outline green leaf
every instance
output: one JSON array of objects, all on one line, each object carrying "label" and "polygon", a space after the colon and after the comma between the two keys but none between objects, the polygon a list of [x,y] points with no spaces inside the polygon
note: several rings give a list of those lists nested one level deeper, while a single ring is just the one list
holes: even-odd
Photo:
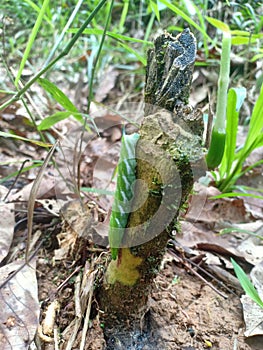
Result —
[{"label": "green leaf", "polygon": [[124,0],[123,3],[122,7],[122,11],[120,20],[119,25],[119,31],[122,33],[124,31],[126,19],[127,17],[129,6],[129,0]]},{"label": "green leaf", "polygon": [[134,50],[127,45],[123,43],[121,43],[119,44],[125,48],[125,50],[126,50],[134,55],[138,60],[139,61],[145,66],[147,65],[147,59],[139,54],[136,50]]},{"label": "green leaf", "polygon": [[246,88],[233,88],[228,91],[227,109],[227,113],[226,136],[226,144],[225,151],[223,159],[226,165],[226,172],[229,174],[232,167],[235,156],[236,145],[236,141],[238,128],[239,111],[243,103],[246,96]]},{"label": "green leaf", "polygon": [[[110,31],[106,31],[106,35],[115,39],[132,42],[146,44],[153,46],[153,43],[151,42],[140,39],[138,39],[120,34],[119,33],[115,33]],[[83,34],[90,35],[94,34],[95,35],[101,35],[103,34],[103,30],[102,29],[92,28],[88,28],[83,31]],[[73,28],[69,30],[68,31],[68,32],[73,33],[77,33],[79,29]]]},{"label": "green leaf", "polygon": [[263,58],[263,53],[259,53],[259,54],[254,55],[250,61],[250,62],[254,62],[258,60]]},{"label": "green leaf", "polygon": [[213,128],[212,132],[211,141],[208,153],[206,157],[206,162],[209,169],[213,169],[215,168],[221,163],[223,156],[225,148],[226,133],[225,132],[219,132]]},{"label": "green leaf", "polygon": [[151,9],[154,13],[158,21],[159,23],[160,21],[160,15],[158,6],[156,2],[152,0],[150,0],[150,5]]},{"label": "green leaf", "polygon": [[165,0],[159,0],[159,2],[165,5],[171,10],[179,16],[183,18],[188,24],[193,26],[195,28],[206,38],[211,42],[213,42],[212,38],[210,37],[209,36],[206,31],[193,20],[187,15],[186,16],[185,12],[179,9],[178,6],[176,6],[170,3],[169,1]]},{"label": "green leaf", "polygon": [[257,195],[251,193],[235,192],[230,192],[228,193],[224,193],[214,196],[208,198],[211,199],[218,199],[223,198],[240,197],[249,197],[257,199],[263,200],[263,196]]},{"label": "green leaf", "polygon": [[[223,32],[222,45],[222,51],[220,63],[220,70],[218,82],[217,97],[216,114],[215,119],[212,136],[211,145],[213,142],[213,137],[215,138],[214,142],[216,147],[216,145],[215,141],[219,141],[219,137],[221,137],[221,143],[223,146],[223,139],[222,135],[226,133],[226,115],[227,95],[229,83],[230,67],[231,38],[230,32]],[[219,148],[219,153],[215,148],[213,151],[218,153],[217,160],[217,162],[219,161],[216,166],[220,164],[223,156],[224,148]],[[208,154],[208,160],[210,155]],[[209,165],[210,168],[213,165]],[[210,154],[210,148],[209,151]]]},{"label": "green leaf", "polygon": [[[12,173],[5,177],[0,179],[0,184],[4,183],[5,182],[10,179],[11,179],[15,177],[19,174],[20,175],[34,168],[40,167],[43,163],[43,161],[36,160],[32,162],[35,164],[27,167],[23,167],[23,169],[20,169]],[[17,159],[16,165],[17,164],[20,163]],[[52,146],[51,144],[50,146]]]},{"label": "green leaf", "polygon": [[[262,189],[249,186],[241,185],[237,185],[235,186],[234,187],[234,188],[245,191],[252,191],[259,192],[263,193],[263,187]],[[263,161],[263,160],[261,160],[261,164]]]},{"label": "green leaf", "polygon": [[44,0],[40,11],[30,35],[24,54],[22,58],[18,72],[16,76],[15,82],[15,86],[17,87],[23,70],[27,61],[32,47],[40,27],[45,14],[47,8],[49,4],[49,0]]},{"label": "green leaf", "polygon": [[252,34],[252,33],[248,31],[236,30],[231,30],[231,35],[239,37],[249,37],[254,40],[263,38],[263,34],[259,33],[256,33]]},{"label": "green leaf", "polygon": [[43,78],[39,78],[38,81],[38,82],[44,89],[46,91],[51,94],[52,97],[63,107],[67,110],[70,111],[74,112],[78,112],[78,110],[76,107],[69,99],[56,85],[52,83],[48,80]]},{"label": "green leaf", "polygon": [[257,40],[253,38],[248,37],[236,36],[237,37],[232,37],[231,43],[233,44],[231,45],[247,45],[251,43],[255,43]]},{"label": "green leaf", "polygon": [[230,233],[234,232],[238,232],[248,234],[261,240],[263,240],[263,236],[260,235],[255,232],[254,232],[247,230],[241,229],[237,227],[233,227],[235,226],[228,228],[226,228],[222,229],[218,234],[219,236]]},{"label": "green leaf", "polygon": [[251,118],[248,136],[246,141],[245,146],[249,145],[259,134],[262,134],[263,124],[263,84],[262,84],[259,97],[258,98],[254,107]]},{"label": "green leaf", "polygon": [[262,163],[263,160],[258,161],[255,163],[247,167],[242,171],[242,167],[244,162],[249,155],[250,155],[253,150],[263,146],[263,134],[259,135],[258,135],[248,147],[244,146],[243,147],[239,152],[235,154],[235,158],[237,161],[237,163],[233,172],[230,176],[234,179],[234,182],[232,181],[233,184],[239,178],[245,174],[247,172],[248,172]]},{"label": "green leaf", "polygon": [[47,143],[45,143],[41,141],[33,140],[29,139],[13,134],[0,131],[0,136],[8,138],[15,138],[15,139],[24,141],[29,142],[33,144],[35,144],[42,147],[52,147],[52,145]]},{"label": "green leaf", "polygon": [[249,125],[249,129],[247,137],[244,145],[241,150],[237,152],[236,157],[242,163],[248,156],[253,150],[261,146],[262,146],[263,138],[263,120],[262,116],[263,106],[263,85],[262,83],[260,94],[257,100],[253,110]]},{"label": "green leaf", "polygon": [[43,120],[41,122],[38,126],[38,130],[43,131],[41,130],[46,130],[48,129],[60,121],[65,119],[69,117],[72,113],[67,111],[64,111],[60,112],[56,112],[56,113],[52,115],[47,117]]},{"label": "green leaf", "polygon": [[[65,110],[69,112],[73,112],[72,114],[75,118],[77,120],[82,123],[83,121],[82,115],[79,112],[77,108],[69,99],[56,85],[52,83],[48,80],[43,78],[39,78],[38,80],[39,84],[43,87],[45,91],[47,91]],[[67,117],[60,119],[61,120],[66,118]]]},{"label": "green leaf", "polygon": [[236,146],[236,139],[238,123],[238,113],[236,109],[237,99],[237,95],[235,89],[230,89],[228,93],[227,100],[227,111],[226,115],[227,119],[226,126],[226,140],[224,153],[219,169],[220,175],[222,179],[226,173],[229,173],[233,164]]},{"label": "green leaf", "polygon": [[242,36],[246,36],[248,37],[252,34],[248,31],[236,30],[231,30],[231,35]]},{"label": "green leaf", "polygon": [[231,258],[231,261],[233,265],[234,269],[234,270],[239,281],[246,294],[255,302],[262,308],[263,308],[263,302],[260,297],[257,291],[244,271],[235,261],[235,260]]},{"label": "green leaf", "polygon": [[230,33],[230,29],[229,26],[225,23],[221,21],[211,17],[205,16],[207,17],[205,17],[207,21],[215,27],[223,31],[223,32],[227,32]]},{"label": "green leaf", "polygon": [[262,146],[263,146],[263,133],[262,135],[258,135],[255,141],[255,143],[256,147],[254,148],[258,148]]},{"label": "green leaf", "polygon": [[[41,10],[41,8],[32,1],[30,0],[23,0],[27,3],[39,14]],[[54,26],[51,20],[45,15],[43,16],[45,17],[43,17],[48,24],[53,28],[54,28]]]}]

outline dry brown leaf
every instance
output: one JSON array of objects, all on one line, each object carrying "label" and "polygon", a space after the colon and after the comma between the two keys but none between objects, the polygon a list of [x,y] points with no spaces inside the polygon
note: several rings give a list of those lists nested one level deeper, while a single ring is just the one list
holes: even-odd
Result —
[{"label": "dry brown leaf", "polygon": [[5,258],[8,253],[13,239],[13,235],[15,223],[14,212],[14,204],[10,203],[8,204],[3,201],[3,200],[8,192],[7,188],[3,186],[0,186],[0,215],[1,219],[0,232],[0,262]]},{"label": "dry brown leaf", "polygon": [[245,208],[244,203],[242,198],[229,198],[211,199],[211,197],[221,194],[219,190],[213,186],[207,187],[199,183],[196,183],[194,189],[195,193],[191,196],[190,203],[190,208],[186,216],[186,219],[193,222],[200,221],[208,224],[212,226],[216,223],[225,222],[229,222],[233,223],[240,222],[248,222],[248,217],[247,212]]},{"label": "dry brown leaf", "polygon": [[[55,179],[53,176],[45,175],[44,176],[38,189],[37,198],[48,198],[55,195],[55,183],[56,185]],[[30,183],[22,188],[21,190],[9,196],[9,201],[23,201],[27,202],[29,200],[30,196],[30,192],[32,188],[33,184],[34,183]]]},{"label": "dry brown leaf", "polygon": [[77,259],[78,249],[78,244],[80,240],[87,241],[92,238],[92,226],[94,222],[94,219],[89,209],[85,204],[80,202],[80,200],[72,200],[67,203],[61,208],[61,212],[63,216],[63,231],[57,235],[59,245],[59,249],[55,250],[54,260],[59,260],[64,259],[70,255],[73,259]]},{"label": "dry brown leaf", "polygon": [[96,91],[95,96],[96,101],[101,102],[105,99],[110,91],[114,88],[116,82],[117,76],[118,78],[119,73],[113,66],[109,66],[107,70],[105,71],[103,75],[103,79],[101,79],[98,87]]},{"label": "dry brown leaf", "polygon": [[242,241],[238,247],[237,248],[245,257],[246,255],[246,260],[252,264],[255,265],[262,261],[263,259],[263,242],[262,238],[261,240],[257,238],[252,235],[248,235],[248,237]]},{"label": "dry brown leaf", "polygon": [[246,326],[246,330],[243,334],[247,337],[249,337],[257,335],[263,335],[263,309],[257,304],[248,296],[244,294],[241,298],[241,302],[243,307],[244,318]]},{"label": "dry brown leaf", "polygon": [[30,265],[25,265],[20,271],[16,273],[14,277],[5,283],[8,276],[19,268],[23,262],[14,262],[0,268],[0,282],[2,286],[0,292],[1,292],[0,305],[0,328],[1,350],[24,350],[28,348],[33,339],[37,329],[39,317],[39,306],[37,284],[35,269],[35,265],[36,261],[31,261]]}]

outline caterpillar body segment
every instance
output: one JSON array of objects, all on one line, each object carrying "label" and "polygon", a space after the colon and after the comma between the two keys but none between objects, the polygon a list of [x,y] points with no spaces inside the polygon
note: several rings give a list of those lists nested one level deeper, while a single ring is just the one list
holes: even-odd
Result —
[{"label": "caterpillar body segment", "polygon": [[109,237],[112,259],[116,261],[118,254],[118,249],[121,245],[131,208],[133,193],[133,184],[136,179],[136,167],[135,148],[140,135],[136,133],[131,135],[123,135],[121,143],[120,158],[118,164],[118,168],[117,183],[114,198],[110,220]]}]

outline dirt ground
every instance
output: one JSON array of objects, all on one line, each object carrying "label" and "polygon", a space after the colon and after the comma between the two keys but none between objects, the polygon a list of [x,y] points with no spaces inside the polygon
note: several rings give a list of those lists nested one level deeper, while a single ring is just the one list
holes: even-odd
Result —
[{"label": "dirt ground", "polygon": [[[227,294],[227,300],[219,295],[203,282],[198,280],[196,276],[192,276],[184,270],[178,268],[174,263],[165,268],[156,280],[156,291],[152,296],[152,315],[156,323],[156,327],[160,335],[160,349],[197,350],[212,348],[220,350],[233,349],[245,350],[252,349],[262,349],[262,345],[250,345],[246,343],[243,336],[244,326],[242,318],[242,312],[239,297],[234,294]],[[174,285],[170,284],[175,275],[178,276],[178,283]]]},{"label": "dirt ground", "polygon": [[[222,287],[221,290],[227,298],[223,297],[198,278],[172,260],[170,254],[167,253],[168,261],[154,282],[154,290],[149,299],[149,310],[146,316],[146,326],[139,336],[134,334],[122,334],[107,340],[107,346],[103,331],[103,324],[100,319],[95,297],[92,304],[92,310],[85,345],[86,350],[136,349],[147,350],[151,349],[174,350],[200,350],[204,349],[225,350],[263,350],[262,337],[255,337],[245,341],[244,334],[244,323],[242,317],[242,310],[239,296],[234,293],[228,293]],[[56,288],[71,271],[64,262],[55,265],[43,263],[44,259],[40,259],[38,266],[39,301],[47,300],[48,296],[52,300],[56,294],[61,306],[56,321],[56,325],[61,333],[68,327],[74,318],[74,290],[72,281],[69,281],[59,292]],[[41,339],[42,349],[55,349],[53,344],[49,344]],[[78,349],[82,330],[81,326],[73,349]],[[61,340],[60,349],[66,349],[67,341],[67,334]],[[70,325],[68,335],[74,331]],[[45,309],[46,304],[42,302],[42,309]],[[122,338],[126,339],[124,348]]]}]

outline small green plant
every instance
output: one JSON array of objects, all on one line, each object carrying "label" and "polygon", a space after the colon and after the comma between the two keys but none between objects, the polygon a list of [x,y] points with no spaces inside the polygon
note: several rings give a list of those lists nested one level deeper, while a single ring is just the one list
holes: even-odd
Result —
[{"label": "small green plant", "polygon": [[[254,189],[244,186],[236,185],[237,180],[246,173],[263,163],[263,160],[260,160],[243,170],[243,165],[248,156],[256,149],[263,146],[263,135],[262,131],[263,127],[263,120],[262,116],[263,104],[263,84],[259,96],[256,102],[250,119],[247,137],[243,145],[238,150],[236,147],[236,138],[237,134],[239,110],[245,96],[245,89],[230,89],[228,94],[227,109],[226,143],[223,156],[217,172],[212,172],[216,182],[217,187],[226,195],[231,196],[246,196],[248,192]],[[226,192],[234,191],[232,190],[239,190],[240,192],[236,192],[231,194]],[[261,195],[256,197],[260,199],[263,199]]]},{"label": "small green plant", "polygon": [[[263,163],[263,159],[259,161],[243,170],[243,164],[252,151],[263,145],[263,120],[262,116],[263,104],[263,85],[258,98],[256,102],[250,120],[248,134],[245,142],[238,150],[236,146],[239,112],[246,95],[246,88],[231,88],[228,92],[231,42],[231,32],[227,25],[217,20],[209,18],[209,21],[215,26],[219,28],[223,31],[222,53],[218,86],[217,106],[215,120],[212,132],[211,142],[206,160],[209,169],[214,169],[218,166],[218,171],[212,171],[217,186],[224,194],[216,197],[229,196],[254,196],[246,192],[252,189],[236,185],[237,180],[246,173]],[[241,37],[238,32],[234,39],[235,44],[242,43],[245,36]],[[237,189],[241,192],[229,193]],[[263,200],[261,195],[256,197]]]},{"label": "small green plant", "polygon": [[263,308],[263,301],[260,297],[257,291],[244,271],[235,261],[235,260],[231,258],[231,261],[233,265],[235,273],[243,289],[248,296],[262,308]]}]

